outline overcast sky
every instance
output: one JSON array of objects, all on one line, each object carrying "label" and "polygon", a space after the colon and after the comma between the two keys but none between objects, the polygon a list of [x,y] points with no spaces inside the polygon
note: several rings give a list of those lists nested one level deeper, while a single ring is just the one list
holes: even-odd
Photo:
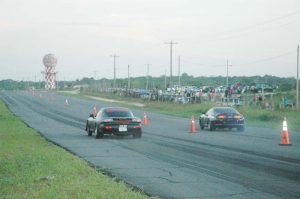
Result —
[{"label": "overcast sky", "polygon": [[119,56],[116,60],[117,77],[127,78],[127,67],[129,63],[131,76],[144,76],[148,73],[146,64],[150,64],[150,76],[158,76],[170,73],[170,46],[164,43],[172,41],[177,43],[173,48],[173,75],[178,75],[178,56],[181,56],[181,71],[196,76],[226,76],[226,60],[229,59],[229,76],[272,75],[286,77],[296,77],[296,66],[297,46],[300,42],[300,0],[177,0],[43,0],[0,0],[0,79],[31,80],[42,78],[41,72],[44,68],[42,61],[44,55],[50,53],[55,54],[58,60],[56,68],[58,72],[58,79],[74,80],[78,78],[87,77],[113,78],[113,59],[110,55],[115,53]]}]

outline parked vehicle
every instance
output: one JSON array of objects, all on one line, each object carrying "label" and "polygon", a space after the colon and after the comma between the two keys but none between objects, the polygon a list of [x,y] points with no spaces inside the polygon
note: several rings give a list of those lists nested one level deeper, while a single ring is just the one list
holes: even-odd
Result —
[{"label": "parked vehicle", "polygon": [[211,131],[212,131],[218,128],[226,128],[230,129],[235,128],[239,131],[244,131],[245,127],[244,120],[245,120],[242,114],[241,114],[235,109],[231,107],[214,107],[210,109],[205,113],[202,113],[199,118],[199,124],[201,129],[207,128]]},{"label": "parked vehicle", "polygon": [[108,107],[100,109],[95,118],[92,113],[86,123],[86,129],[88,136],[92,136],[94,132],[96,139],[104,137],[104,134],[113,134],[118,136],[131,135],[136,138],[140,138],[142,134],[142,128],[141,119],[134,116],[131,110],[126,108],[118,107]]},{"label": "parked vehicle", "polygon": [[254,93],[267,93],[267,92],[271,93],[275,90],[274,89],[271,85],[263,83],[257,83],[253,85],[250,88],[250,90]]},{"label": "parked vehicle", "polygon": [[273,92],[274,89],[269,85],[267,84],[259,83],[257,84],[256,85],[254,93],[255,92],[260,93]]},{"label": "parked vehicle", "polygon": [[235,106],[237,107],[241,105],[240,102],[239,98],[223,98],[221,99],[222,101],[222,105],[225,106]]}]

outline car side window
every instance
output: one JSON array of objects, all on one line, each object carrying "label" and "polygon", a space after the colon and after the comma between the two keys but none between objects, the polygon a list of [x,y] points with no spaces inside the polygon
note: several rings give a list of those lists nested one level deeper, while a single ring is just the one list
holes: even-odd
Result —
[{"label": "car side window", "polygon": [[211,109],[205,114],[210,115],[213,113],[213,110]]}]

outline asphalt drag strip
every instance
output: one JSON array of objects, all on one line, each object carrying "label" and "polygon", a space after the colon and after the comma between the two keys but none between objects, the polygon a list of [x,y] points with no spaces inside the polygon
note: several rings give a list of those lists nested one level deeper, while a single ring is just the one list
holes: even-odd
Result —
[{"label": "asphalt drag strip", "polygon": [[[0,97],[12,112],[23,120],[26,124],[35,129],[48,139],[72,152],[97,167],[112,174],[118,178],[143,190],[147,193],[164,198],[293,198],[300,198],[300,132],[289,132],[291,141],[293,145],[289,147],[278,145],[280,138],[280,129],[273,129],[259,128],[247,126],[246,132],[226,131],[219,130],[211,132],[197,128],[197,132],[193,134],[188,133],[189,125],[189,119],[178,118],[154,113],[147,113],[149,124],[143,128],[143,134],[141,139],[135,139],[128,137],[106,136],[102,139],[97,139],[93,136],[89,138],[84,130],[86,120],[94,104],[98,107],[114,105],[107,102],[84,100],[59,95],[55,93],[41,92],[41,95],[23,91],[9,92],[0,91]],[[133,110],[135,115],[142,117],[144,110]],[[67,97],[69,105],[64,104]]]}]

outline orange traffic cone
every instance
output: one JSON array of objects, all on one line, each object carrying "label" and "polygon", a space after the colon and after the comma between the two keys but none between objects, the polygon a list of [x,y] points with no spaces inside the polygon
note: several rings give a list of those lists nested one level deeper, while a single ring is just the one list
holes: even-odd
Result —
[{"label": "orange traffic cone", "polygon": [[279,145],[284,146],[282,145],[286,145],[288,146],[292,145],[289,140],[287,125],[286,117],[284,117],[283,123],[283,127],[281,135],[281,141]]},{"label": "orange traffic cone", "polygon": [[145,127],[148,123],[147,116],[145,112],[144,113],[143,120],[143,124]]},{"label": "orange traffic cone", "polygon": [[66,107],[70,106],[69,105],[68,99],[66,99],[64,105]]},{"label": "orange traffic cone", "polygon": [[195,123],[194,116],[192,116],[190,122],[190,133],[195,133],[196,132]]}]

